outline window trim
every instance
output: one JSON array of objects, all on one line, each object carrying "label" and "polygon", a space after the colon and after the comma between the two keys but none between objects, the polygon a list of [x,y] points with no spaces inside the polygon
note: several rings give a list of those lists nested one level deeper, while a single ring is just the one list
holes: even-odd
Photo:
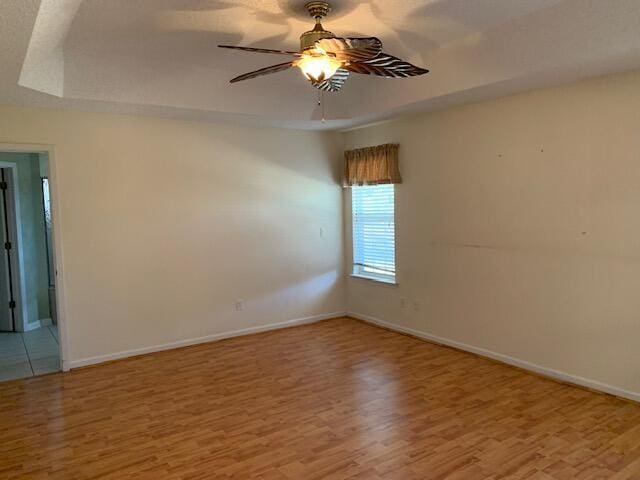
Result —
[{"label": "window trim", "polygon": [[376,283],[389,286],[395,286],[399,285],[397,281],[391,278],[375,277],[369,274],[364,275],[357,273],[350,273],[349,277]]},{"label": "window trim", "polygon": [[365,267],[362,265],[358,265],[352,264],[352,271],[351,275],[357,277],[390,284],[396,284],[396,274],[389,274],[373,272],[367,272]]}]

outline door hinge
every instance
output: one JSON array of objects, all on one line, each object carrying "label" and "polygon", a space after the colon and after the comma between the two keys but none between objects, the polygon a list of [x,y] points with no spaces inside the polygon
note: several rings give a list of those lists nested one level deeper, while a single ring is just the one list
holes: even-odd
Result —
[{"label": "door hinge", "polygon": [[9,308],[11,309],[15,309],[16,307],[16,302],[13,300],[12,299],[9,303]]},{"label": "door hinge", "polygon": [[7,182],[3,181],[0,181],[0,190],[7,190],[8,186],[7,187]]},{"label": "door hinge", "polygon": [[11,242],[6,242],[4,245],[5,250],[11,250],[12,246]]}]

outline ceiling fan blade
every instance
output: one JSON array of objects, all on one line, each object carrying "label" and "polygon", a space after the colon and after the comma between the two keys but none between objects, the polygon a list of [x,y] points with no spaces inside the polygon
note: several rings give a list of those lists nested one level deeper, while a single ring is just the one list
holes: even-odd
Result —
[{"label": "ceiling fan blade", "polygon": [[429,70],[418,67],[395,57],[382,52],[377,57],[365,61],[351,62],[343,67],[352,72],[362,74],[368,74],[392,78],[401,78],[426,74]]},{"label": "ceiling fan blade", "polygon": [[270,74],[289,69],[293,66],[293,62],[288,62],[280,64],[274,65],[267,67],[251,72],[238,76],[229,81],[233,83],[253,78],[264,75]]},{"label": "ceiling fan blade", "polygon": [[269,49],[246,47],[227,45],[218,45],[219,48],[233,49],[238,50],[259,53],[265,53],[285,55],[291,55],[298,56],[301,54],[296,51],[289,51]]},{"label": "ceiling fan blade", "polygon": [[312,82],[314,86],[320,90],[334,92],[338,92],[342,87],[350,75],[349,71],[341,68],[336,71],[334,75],[328,79],[320,82],[314,83]]},{"label": "ceiling fan blade", "polygon": [[327,38],[316,41],[315,45],[330,54],[334,55],[337,59],[347,61],[363,61],[374,58],[380,54],[382,49],[382,41],[375,37],[355,38],[348,38],[335,37],[331,38]]}]

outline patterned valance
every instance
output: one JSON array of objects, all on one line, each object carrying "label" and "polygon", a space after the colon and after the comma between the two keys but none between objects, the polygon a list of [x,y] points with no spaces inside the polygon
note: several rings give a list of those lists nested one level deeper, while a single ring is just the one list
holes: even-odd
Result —
[{"label": "patterned valance", "polygon": [[399,144],[386,144],[383,145],[358,149],[345,152],[345,175],[344,186],[351,186],[358,185],[397,184],[402,183],[399,168],[398,152]]}]

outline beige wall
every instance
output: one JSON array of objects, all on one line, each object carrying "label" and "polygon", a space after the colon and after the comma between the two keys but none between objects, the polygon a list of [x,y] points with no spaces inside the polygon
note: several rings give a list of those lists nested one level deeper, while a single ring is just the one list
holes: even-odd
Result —
[{"label": "beige wall", "polygon": [[[348,310],[406,328],[610,386],[623,392],[640,392],[640,245],[640,73],[634,73],[524,94],[353,131],[340,135],[173,121],[141,117],[0,107],[0,142],[55,145],[57,182],[61,212],[58,225],[62,240],[70,354],[67,360],[77,363],[90,358],[302,318]],[[344,284],[343,259],[350,257],[349,214],[343,230],[340,187],[342,139],[347,148],[399,141],[405,183],[397,188],[398,287],[390,287],[352,278]],[[245,311],[235,312],[235,300],[245,299]]]},{"label": "beige wall", "polygon": [[[342,204],[342,192],[339,185],[341,146],[337,135],[174,121],[150,118],[0,107],[0,142],[55,145],[55,175],[60,211],[57,228],[62,238],[70,359],[73,363],[93,357],[344,310]],[[235,311],[236,298],[246,301],[245,311]]]},{"label": "beige wall", "polygon": [[[640,73],[633,73],[523,94],[345,133],[347,149],[391,142],[401,143],[401,168],[405,183],[397,187],[397,288],[352,278],[347,284],[350,311],[555,370],[631,392],[640,392]],[[408,308],[401,308],[401,298],[408,298]]]}]

